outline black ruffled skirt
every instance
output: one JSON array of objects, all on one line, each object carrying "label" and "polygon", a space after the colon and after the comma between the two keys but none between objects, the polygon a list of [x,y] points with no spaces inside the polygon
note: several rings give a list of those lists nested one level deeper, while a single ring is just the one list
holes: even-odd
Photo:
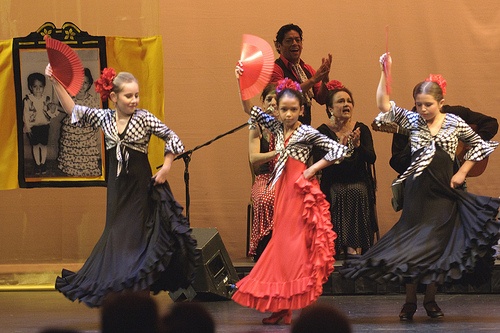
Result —
[{"label": "black ruffled skirt", "polygon": [[187,288],[194,280],[194,275],[200,254],[196,247],[196,240],[191,237],[191,230],[188,219],[182,214],[183,207],[175,201],[168,183],[158,186],[152,186],[151,173],[147,155],[129,149],[130,156],[127,171],[116,177],[116,165],[115,150],[108,152],[110,172],[108,187],[106,225],[102,235],[82,268],[76,273],[63,269],[62,276],[56,278],[55,288],[72,301],[78,300],[91,307],[99,307],[107,293],[127,290],[132,291],[150,290],[155,293],[162,291],[175,291],[181,288]]},{"label": "black ruffled skirt", "polygon": [[489,276],[494,263],[492,246],[497,242],[500,228],[500,223],[496,218],[500,204],[500,199],[475,195],[459,189],[452,189],[449,184],[453,173],[453,163],[445,151],[438,147],[436,154],[427,169],[415,179],[411,176],[406,180],[404,207],[399,221],[364,255],[347,260],[340,271],[343,276],[350,278],[366,277],[380,283],[389,282],[430,284],[434,282],[440,284],[462,281],[479,283]]}]

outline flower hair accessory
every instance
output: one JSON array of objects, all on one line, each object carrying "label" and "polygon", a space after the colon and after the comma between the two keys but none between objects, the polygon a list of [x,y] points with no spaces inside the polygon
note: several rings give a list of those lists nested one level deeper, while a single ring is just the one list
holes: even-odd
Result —
[{"label": "flower hair accessory", "polygon": [[288,78],[281,79],[283,80],[278,81],[276,88],[276,93],[280,93],[282,91],[286,89],[295,90],[301,92],[303,92],[299,83]]},{"label": "flower hair accessory", "polygon": [[424,81],[431,82],[433,82],[437,83],[440,87],[444,96],[446,93],[446,89],[447,83],[443,76],[439,74],[430,74],[428,78]]},{"label": "flower hair accessory", "polygon": [[329,90],[333,90],[342,89],[346,87],[340,82],[341,81],[336,80],[332,80],[327,83],[326,84],[327,89]]},{"label": "flower hair accessory", "polygon": [[104,68],[100,77],[100,78],[95,81],[95,88],[96,92],[100,94],[101,98],[102,101],[106,101],[108,99],[111,92],[114,86],[113,81],[116,76],[116,71],[112,68]]}]

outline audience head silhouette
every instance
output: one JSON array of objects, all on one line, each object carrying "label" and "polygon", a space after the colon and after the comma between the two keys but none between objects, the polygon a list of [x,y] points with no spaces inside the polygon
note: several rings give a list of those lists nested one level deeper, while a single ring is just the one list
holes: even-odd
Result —
[{"label": "audience head silhouette", "polygon": [[169,312],[164,315],[161,319],[162,333],[215,333],[215,322],[210,314],[200,303],[192,302],[181,302],[179,303],[174,303]]},{"label": "audience head silhouette", "polygon": [[316,303],[305,308],[301,311],[300,316],[296,319],[292,325],[291,333],[352,333],[352,328],[349,319],[345,314],[335,307],[327,304]]},{"label": "audience head silhouette", "polygon": [[144,293],[126,292],[121,293],[116,293],[108,295],[103,302],[101,310],[101,325],[102,333],[158,333],[158,311],[156,303],[150,295]]}]

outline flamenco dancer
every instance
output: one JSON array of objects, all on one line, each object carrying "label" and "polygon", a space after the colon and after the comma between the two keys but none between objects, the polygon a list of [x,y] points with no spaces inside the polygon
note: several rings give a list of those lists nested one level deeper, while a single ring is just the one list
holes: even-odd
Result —
[{"label": "flamenco dancer", "polygon": [[[423,307],[430,318],[439,318],[445,316],[435,300],[437,285],[469,279],[473,280],[490,273],[493,252],[492,245],[497,241],[500,223],[497,219],[500,205],[500,199],[476,195],[465,191],[461,187],[468,172],[476,161],[484,159],[498,146],[497,142],[483,140],[459,117],[453,114],[440,112],[444,102],[446,82],[440,75],[432,75],[425,81],[418,84],[414,90],[416,113],[399,107],[389,99],[386,88],[386,72],[390,72],[392,60],[388,53],[380,57],[382,72],[377,91],[377,103],[381,112],[375,120],[379,122],[395,122],[403,128],[410,130],[412,161],[409,167],[395,182],[406,180],[402,213],[398,222],[364,255],[346,261],[340,273],[349,278],[367,277],[380,283],[395,281],[406,284],[406,300],[399,314],[400,321],[411,321],[417,309],[417,284],[426,285]],[[466,160],[455,174],[453,170],[453,163],[459,139],[471,147],[465,156]]]},{"label": "flamenco dancer", "polygon": [[[63,269],[61,277],[57,277],[55,287],[69,299],[83,302],[90,307],[99,307],[107,294],[127,291],[142,292],[176,291],[180,288],[188,288],[192,282],[198,254],[188,221],[182,214],[183,209],[175,200],[168,185],[167,176],[175,156],[183,152],[185,148],[178,136],[150,112],[137,108],[139,100],[139,86],[135,76],[126,72],[117,73],[111,68],[104,69],[100,78],[94,83],[103,100],[109,99],[114,103],[115,109],[100,109],[77,105],[65,89],[52,75],[52,68],[49,63],[45,71],[52,83],[64,110],[71,118],[73,123],[101,128],[104,134],[108,160],[108,172],[106,223],[103,233],[83,267],[76,273]],[[150,135],[155,135],[165,141],[164,163],[161,169],[153,176],[147,156]]]},{"label": "flamenco dancer", "polygon": [[[346,157],[348,153],[348,148],[330,139],[310,126],[301,124],[298,120],[303,111],[304,98],[299,84],[289,79],[285,79],[278,82],[276,89],[278,110],[280,121],[264,112],[257,106],[251,107],[249,100],[242,100],[243,109],[255,121],[272,132],[275,138],[276,150],[279,154],[271,179],[270,186],[275,185],[274,230],[270,241],[250,273],[236,284],[237,289],[232,298],[236,303],[265,312],[272,312],[271,316],[263,319],[262,324],[277,324],[283,320],[285,324],[290,324],[292,319],[292,310],[304,308],[315,301],[322,294],[322,285],[326,282],[334,267],[334,241],[336,237],[330,219],[329,205],[314,176],[321,169]],[[328,152],[325,157],[309,167],[306,163],[310,156],[313,145]],[[238,79],[245,73],[241,62],[236,67],[235,74]]]}]

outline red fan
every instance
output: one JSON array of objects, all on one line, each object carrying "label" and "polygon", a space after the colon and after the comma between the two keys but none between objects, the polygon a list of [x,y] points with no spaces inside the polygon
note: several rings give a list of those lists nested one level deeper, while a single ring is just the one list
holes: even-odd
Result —
[{"label": "red fan", "polygon": [[243,65],[244,73],[239,79],[240,90],[242,99],[247,100],[260,93],[270,80],[274,66],[274,55],[273,50],[269,44],[265,40],[253,35],[244,34],[243,37],[242,47],[240,61]]},{"label": "red fan", "polygon": [[388,64],[388,56],[389,52],[388,43],[388,38],[389,28],[390,27],[386,26],[386,53],[387,55],[384,62],[383,66],[386,79],[386,91],[389,96],[391,93],[392,76],[391,73],[390,68]]},{"label": "red fan", "polygon": [[70,95],[75,96],[82,87],[84,79],[84,69],[82,63],[77,54],[73,49],[64,43],[45,35],[44,39],[46,42],[46,48],[50,64],[52,68],[54,78],[56,78],[66,89]]}]

